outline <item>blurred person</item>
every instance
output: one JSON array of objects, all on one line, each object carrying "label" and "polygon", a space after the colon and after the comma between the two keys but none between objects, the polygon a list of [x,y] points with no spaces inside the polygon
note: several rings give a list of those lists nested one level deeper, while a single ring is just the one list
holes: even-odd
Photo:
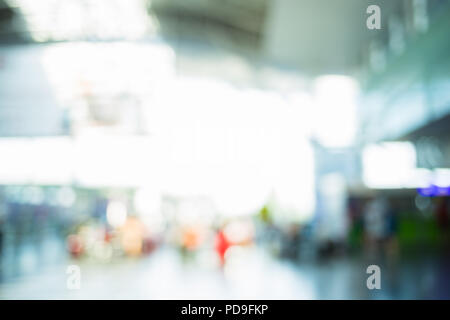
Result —
[{"label": "blurred person", "polygon": [[33,207],[32,225],[32,229],[31,234],[34,247],[38,259],[40,264],[45,262],[44,257],[42,250],[44,250],[44,243],[45,239],[48,235],[48,221],[49,211],[48,207],[44,204],[40,204]]},{"label": "blurred person", "polygon": [[83,255],[84,249],[83,242],[80,236],[76,234],[72,234],[67,237],[67,248],[70,254],[73,258],[79,258]]},{"label": "blurred person", "polygon": [[219,259],[220,266],[223,267],[225,264],[225,256],[227,251],[232,245],[225,233],[223,228],[220,228],[217,232],[215,238],[215,250],[218,255]]},{"label": "blurred person", "polygon": [[349,238],[349,244],[351,249],[360,249],[360,246],[362,243],[364,229],[363,212],[363,200],[354,198],[350,198],[348,202],[348,214],[350,227],[348,236]]},{"label": "blurred person", "polygon": [[368,203],[366,210],[364,213],[364,226],[367,254],[371,257],[377,257],[381,255],[388,258],[388,262],[395,262],[395,258],[397,257],[399,248],[397,236],[398,232],[398,217],[389,200],[384,197],[376,196],[373,200]]},{"label": "blurred person", "polygon": [[259,212],[258,215],[259,219],[266,224],[271,224],[273,220],[271,211],[269,210],[268,206],[264,206]]},{"label": "blurred person", "polygon": [[282,243],[282,232],[279,226],[274,222],[272,210],[266,205],[258,212],[257,217],[257,227],[259,227],[257,239],[256,239],[259,243],[261,245],[267,248],[271,253],[275,255],[279,255],[281,251]]},{"label": "blurred person", "polygon": [[20,260],[20,256],[23,243],[23,234],[24,218],[25,214],[23,214],[20,204],[16,203],[10,203],[9,208],[8,216],[9,222],[8,226],[12,236],[11,247],[13,253],[12,258],[11,264],[13,265],[13,271],[14,275],[19,275],[21,271]]},{"label": "blurred person", "polygon": [[185,249],[190,250],[194,250],[198,248],[200,246],[201,242],[200,230],[198,230],[198,228],[190,226],[182,228],[182,244]]},{"label": "blurred person", "polygon": [[74,231],[71,231],[67,237],[67,248],[72,258],[78,259],[86,256],[89,257],[93,257],[102,260],[107,260],[112,256],[113,242],[115,236],[113,232],[100,223],[98,223],[94,218],[74,226]]},{"label": "blurred person", "polygon": [[68,237],[67,235],[66,243],[67,249],[72,258],[77,259],[81,258],[85,255],[89,254],[88,250],[90,245],[93,232],[92,231],[94,223],[92,220],[82,222],[78,223],[70,227]]},{"label": "blurred person", "polygon": [[[4,213],[0,211],[0,278],[1,276],[1,270],[3,254],[4,232],[4,230],[5,220],[3,214]],[[0,206],[0,210],[2,209]]]},{"label": "blurred person", "polygon": [[283,237],[282,256],[292,260],[297,260],[300,254],[301,231],[301,226],[297,223],[291,223],[288,227],[287,231],[285,232]]},{"label": "blurred person", "polygon": [[446,197],[441,197],[437,198],[437,203],[435,207],[435,213],[436,221],[441,233],[444,244],[446,246],[450,245],[450,228],[449,213],[448,198]]},{"label": "blurred person", "polygon": [[157,247],[158,246],[158,242],[153,238],[152,239],[151,235],[147,235],[143,240],[142,251],[143,254],[149,254],[154,251]]},{"label": "blurred person", "polygon": [[124,225],[120,228],[121,240],[122,247],[125,253],[130,256],[140,256],[143,252],[143,248],[146,232],[144,224],[135,216],[129,216]]},{"label": "blurred person", "polygon": [[381,197],[377,196],[368,203],[366,209],[364,213],[364,229],[365,233],[366,253],[371,257],[377,256],[380,252],[386,232],[386,221],[385,217],[387,213],[387,203],[385,199]]},{"label": "blurred person", "polygon": [[234,220],[225,222],[222,226],[217,229],[214,240],[214,246],[215,250],[218,255],[219,259],[220,267],[224,266],[226,262],[226,256],[229,249],[233,246],[244,246],[249,245],[253,243],[254,235],[254,226],[252,220],[243,219]]},{"label": "blurred person", "polygon": [[397,238],[398,231],[398,218],[397,213],[394,208],[388,200],[385,215],[385,235],[384,247],[387,255],[389,259],[392,263],[397,256],[399,250],[398,237]]},{"label": "blurred person", "polygon": [[179,241],[179,247],[181,255],[183,262],[190,262],[195,256],[196,252],[202,244],[204,240],[204,236],[203,231],[199,226],[195,225],[185,225],[180,227],[178,231]]}]

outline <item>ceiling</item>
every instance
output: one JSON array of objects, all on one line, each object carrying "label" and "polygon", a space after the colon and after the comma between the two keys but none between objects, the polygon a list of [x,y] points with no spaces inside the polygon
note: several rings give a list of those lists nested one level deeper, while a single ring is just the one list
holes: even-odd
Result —
[{"label": "ceiling", "polygon": [[[364,0],[342,0],[338,1],[320,0],[188,0],[141,0],[147,8],[149,20],[154,19],[158,25],[158,34],[181,45],[185,43],[197,43],[217,48],[224,48],[253,59],[259,59],[277,64],[295,68],[305,73],[317,74],[324,73],[354,73],[363,63],[363,54],[367,47],[371,37],[365,26],[366,7],[374,1]],[[27,1],[0,0],[0,43],[28,40],[32,39],[29,34],[36,31],[31,22],[37,20],[37,14],[29,10],[23,10],[24,3],[29,5]],[[69,9],[79,5],[85,11],[89,6],[76,1],[64,0],[58,2],[58,8],[64,3],[70,4]],[[69,36],[76,40],[85,40],[96,39],[91,35],[85,34],[81,36],[72,32]],[[47,37],[40,41],[59,41],[64,38]],[[381,4],[388,10],[389,1],[375,1]],[[113,2],[104,2],[107,7],[113,8]],[[120,24],[120,18],[112,21]],[[85,19],[79,23],[87,23]]]}]

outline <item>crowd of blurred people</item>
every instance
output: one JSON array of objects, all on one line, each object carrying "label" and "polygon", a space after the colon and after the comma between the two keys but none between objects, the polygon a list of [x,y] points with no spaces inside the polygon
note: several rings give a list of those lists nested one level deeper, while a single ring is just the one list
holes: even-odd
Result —
[{"label": "crowd of blurred people", "polygon": [[373,258],[380,257],[395,259],[404,252],[409,252],[413,249],[422,250],[445,249],[449,239],[449,197],[425,198],[419,195],[410,194],[401,198],[379,194],[366,197],[349,197],[347,206],[348,232],[346,239],[317,239],[315,229],[315,219],[303,223],[295,222],[279,222],[276,218],[276,210],[267,204],[256,212],[245,216],[225,217],[210,211],[210,218],[199,217],[186,220],[181,203],[192,200],[186,199],[169,200],[173,209],[163,209],[159,220],[137,210],[133,204],[134,190],[106,190],[69,187],[6,186],[1,188],[0,225],[0,260],[8,255],[19,256],[22,247],[31,245],[37,253],[43,250],[42,244],[50,237],[62,244],[71,259],[101,262],[117,261],[121,259],[147,256],[160,247],[168,246],[177,249],[186,263],[194,262],[206,253],[213,264],[220,268],[225,266],[230,248],[237,246],[255,246],[267,251],[275,257],[300,262],[346,255],[361,254]]}]

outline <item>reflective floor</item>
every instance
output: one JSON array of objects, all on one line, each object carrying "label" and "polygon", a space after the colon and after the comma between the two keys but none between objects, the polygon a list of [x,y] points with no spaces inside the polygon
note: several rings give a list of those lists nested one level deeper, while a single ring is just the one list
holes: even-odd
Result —
[{"label": "reflective floor", "polygon": [[[431,258],[401,261],[394,263],[380,263],[382,290],[368,290],[366,286],[367,275],[366,269],[369,262],[354,258],[335,258],[328,261],[295,263],[275,259],[263,251],[254,247],[232,249],[230,252],[226,266],[222,269],[210,264],[211,258],[208,253],[199,253],[194,259],[186,260],[177,251],[167,248],[162,248],[145,258],[123,260],[112,263],[104,263],[85,261],[77,261],[61,258],[59,262],[42,266],[25,274],[4,276],[0,288],[0,299],[389,299],[450,298],[449,289],[448,263]],[[77,290],[68,290],[66,268],[73,263],[81,267],[81,288]],[[22,263],[33,264],[32,257],[22,259]]]}]

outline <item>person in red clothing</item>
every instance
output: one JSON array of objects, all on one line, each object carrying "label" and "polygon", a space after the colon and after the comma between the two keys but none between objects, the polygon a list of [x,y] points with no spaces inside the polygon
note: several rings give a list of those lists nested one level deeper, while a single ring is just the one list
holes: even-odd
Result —
[{"label": "person in red clothing", "polygon": [[217,233],[215,239],[215,249],[216,251],[219,256],[220,266],[223,267],[225,263],[225,255],[227,251],[231,246],[232,245],[230,241],[227,238],[222,227]]}]

